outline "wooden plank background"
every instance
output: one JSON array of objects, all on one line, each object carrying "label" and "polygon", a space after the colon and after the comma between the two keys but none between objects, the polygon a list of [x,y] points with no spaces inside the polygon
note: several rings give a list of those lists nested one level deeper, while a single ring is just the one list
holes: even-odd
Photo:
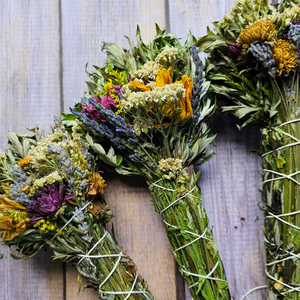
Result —
[{"label": "wooden plank background", "polygon": [[[54,115],[78,102],[86,89],[85,63],[89,62],[89,70],[95,65],[102,65],[106,56],[101,51],[102,42],[114,42],[126,47],[124,35],[134,38],[137,24],[141,26],[142,36],[146,42],[155,35],[154,22],[185,39],[189,29],[198,37],[205,34],[207,25],[229,12],[235,0],[208,0],[204,1],[186,0],[50,0],[2,0],[0,4],[1,24],[0,56],[0,150],[6,147],[6,134],[7,130],[20,131],[36,125],[49,129]],[[213,131],[218,133],[214,148],[216,155],[202,167],[203,172],[200,180],[204,201],[226,270],[233,299],[239,300],[246,290],[265,284],[264,268],[265,262],[262,230],[263,216],[257,205],[260,200],[260,158],[249,151],[259,146],[259,129],[251,128],[238,132],[233,118],[217,113],[213,119]],[[155,213],[146,185],[140,178],[127,178],[106,174],[107,184],[107,200],[115,212],[114,224],[119,244],[131,255],[138,267],[139,273],[144,276],[157,300],[190,300],[191,296],[179,275],[169,249],[169,245],[160,216]],[[0,252],[6,255],[0,262],[0,300],[99,299],[96,292],[87,289],[77,297],[77,274],[74,268],[57,261],[51,263],[51,252],[41,252],[35,257],[26,261],[13,261],[7,248],[0,246]],[[249,299],[266,299],[266,291],[259,291],[252,294]]]}]

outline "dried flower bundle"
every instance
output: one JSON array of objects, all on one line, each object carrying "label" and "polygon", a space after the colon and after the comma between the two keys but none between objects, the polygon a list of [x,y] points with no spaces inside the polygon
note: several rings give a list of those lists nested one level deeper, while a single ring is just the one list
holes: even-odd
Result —
[{"label": "dried flower bundle", "polygon": [[[137,34],[137,47],[129,40],[130,50],[120,49],[116,44],[105,44],[104,49],[108,52],[105,68],[96,67],[95,73],[87,73],[92,80],[88,84],[89,90],[82,102],[71,109],[73,116],[63,114],[64,122],[70,122],[74,116],[82,123],[87,132],[85,138],[99,158],[109,167],[124,175],[136,174],[144,176],[148,184],[156,211],[163,217],[167,234],[173,249],[172,252],[179,265],[180,271],[188,283],[193,299],[230,299],[228,288],[224,271],[212,233],[208,226],[208,218],[201,204],[201,194],[197,182],[201,172],[195,174],[194,165],[199,165],[211,158],[212,152],[206,150],[215,137],[209,135],[209,128],[206,121],[213,112],[216,105],[205,96],[210,83],[204,81],[202,77],[202,64],[194,48],[195,38],[190,34],[183,47],[175,35],[166,33],[157,26],[157,34],[147,46],[141,40],[139,28]],[[108,99],[110,104],[106,105]]]},{"label": "dried flower bundle", "polygon": [[300,77],[300,11],[300,0],[284,1],[277,5],[270,4],[265,0],[238,0],[229,15],[225,15],[223,20],[214,23],[216,34],[208,29],[208,35],[200,39],[197,44],[200,51],[206,50],[209,55],[206,66],[206,76],[211,81],[210,92],[210,97],[226,100],[228,105],[222,110],[231,112],[243,121],[243,127],[251,123],[259,124],[262,129],[262,162],[263,170],[262,174],[263,186],[262,195],[263,209],[265,213],[265,224],[264,231],[265,235],[267,263],[266,272],[269,291],[269,299],[299,299],[300,291],[300,255],[300,195],[299,191],[300,179],[300,148],[299,144],[300,136],[299,114],[300,110],[300,97],[299,93]]},{"label": "dried flower bundle", "polygon": [[73,122],[72,137],[67,132],[59,119],[55,117],[55,126],[51,135],[45,136],[38,128],[34,128],[35,136],[18,134],[8,132],[10,150],[0,154],[0,233],[4,245],[15,246],[18,253],[12,251],[12,256],[17,259],[24,259],[34,255],[47,244],[54,251],[54,258],[73,263],[81,276],[85,277],[88,281],[88,286],[98,290],[101,299],[139,299],[150,300],[154,298],[148,290],[147,284],[137,272],[135,264],[118,246],[113,235],[106,230],[105,225],[112,217],[112,212],[106,204],[103,195],[106,185],[104,180],[96,170],[96,163],[89,151],[89,145],[80,138],[80,122]]}]

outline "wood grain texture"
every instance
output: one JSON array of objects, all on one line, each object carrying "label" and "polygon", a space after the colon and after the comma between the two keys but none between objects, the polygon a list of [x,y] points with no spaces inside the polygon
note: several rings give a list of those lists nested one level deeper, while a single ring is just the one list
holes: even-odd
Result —
[{"label": "wood grain texture", "polygon": [[[203,204],[206,208],[217,244],[224,264],[232,297],[239,300],[244,294],[243,287],[246,291],[265,284],[265,276],[264,272],[265,262],[264,239],[262,230],[263,222],[263,212],[259,209],[258,204],[261,200],[259,190],[261,186],[261,177],[259,173],[261,169],[260,158],[256,153],[250,153],[251,150],[259,148],[260,131],[256,128],[247,128],[240,132],[235,125],[236,120],[230,116],[218,113],[213,117],[214,122],[213,131],[218,133],[214,149],[216,153],[209,162],[205,163],[201,168],[203,172],[200,178],[200,183],[203,196]],[[252,294],[250,299],[267,299],[266,290],[261,290]]]},{"label": "wood grain texture", "polygon": [[120,246],[130,255],[136,264],[139,272],[148,283],[151,293],[158,299],[164,299],[169,300],[176,299],[175,262],[169,250],[170,244],[166,236],[165,230],[161,216],[155,212],[152,202],[152,199],[144,179],[140,177],[126,177],[118,175],[108,174],[104,174],[108,184],[106,192],[106,198],[108,203],[115,213],[115,217],[113,220],[115,233]]},{"label": "wood grain texture", "polygon": [[49,125],[53,122],[53,114],[60,114],[60,96],[59,71],[58,6],[58,1],[44,1],[40,2],[20,1],[0,1],[1,14],[0,23],[1,28],[0,51],[0,74],[1,78],[0,85],[0,93],[1,97],[0,106],[0,132],[1,136],[0,149],[6,148],[6,131],[13,130],[19,132],[25,132],[27,127],[31,128],[37,125],[50,131]]},{"label": "wood grain texture", "polygon": [[[58,31],[58,1],[0,1],[0,26],[1,30],[0,49],[0,134],[0,149],[7,147],[6,132],[10,130],[21,132],[25,132],[27,127],[33,127],[37,125],[46,128],[50,131],[50,126],[54,114],[59,114],[60,110],[59,87],[59,65],[58,50],[59,46]],[[24,261],[14,261],[9,255],[9,248],[0,245],[0,253],[5,253],[5,258],[0,261],[0,283],[1,289],[0,300],[18,300],[63,299],[63,281],[62,264],[58,262],[51,263],[51,254],[42,251],[34,258]]]},{"label": "wood grain texture", "polygon": [[[233,299],[239,299],[244,295],[243,286],[246,291],[265,284],[265,277],[264,273],[265,261],[264,242],[262,230],[263,222],[263,214],[259,209],[257,205],[260,200],[260,194],[258,190],[261,186],[261,178],[259,173],[261,169],[259,156],[249,152],[252,149],[259,147],[259,131],[251,128],[238,132],[235,126],[235,121],[228,117],[219,114],[214,117],[214,132],[218,134],[215,144],[216,155],[201,167],[203,172],[200,178],[200,182],[204,200],[203,204],[206,208],[210,221],[226,271],[230,289]],[[170,1],[170,27],[172,32],[184,39],[189,29],[197,37],[205,35],[207,26],[211,26],[212,22],[221,19],[225,14],[230,12],[231,6],[235,4],[235,0],[210,0],[206,1],[180,0]],[[251,295],[251,299],[266,299],[266,291],[262,290]],[[260,219],[255,222],[256,216]]]}]

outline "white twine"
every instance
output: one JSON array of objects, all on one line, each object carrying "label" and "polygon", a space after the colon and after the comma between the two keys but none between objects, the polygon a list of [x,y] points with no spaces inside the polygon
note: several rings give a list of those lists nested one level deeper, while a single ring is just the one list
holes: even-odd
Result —
[{"label": "white twine", "polygon": [[[212,240],[204,236],[204,234],[208,228],[206,226],[204,233],[201,235],[199,235],[197,234],[183,229],[184,233],[185,232],[191,235],[196,236],[196,237],[205,239],[209,241],[213,241]],[[175,226],[168,223],[167,221],[163,220],[163,221],[166,225],[175,229],[182,230],[182,229],[179,229],[181,228]]]},{"label": "white twine", "polygon": [[293,287],[285,283],[280,281],[274,277],[270,275],[267,271],[266,269],[265,272],[267,276],[268,277],[273,280],[284,286],[289,288],[289,289],[286,293],[299,291],[300,293],[300,287]]},{"label": "white twine", "polygon": [[[89,255],[105,238],[108,234],[107,230],[104,234],[94,245],[88,252],[86,255],[82,254],[77,254],[77,256],[81,258],[77,264],[78,264],[83,260],[86,258],[106,258],[111,257],[118,258],[112,270],[104,280],[99,286],[99,293],[105,294],[122,295],[127,295],[125,299],[123,300],[127,300],[132,294],[150,294],[146,291],[135,291],[133,290],[136,283],[138,277],[138,273],[137,272],[132,286],[130,291],[118,291],[120,292],[112,291],[106,291],[100,290],[103,286],[109,279],[115,271],[120,262],[122,257],[128,257],[121,252],[119,254],[97,255]],[[65,228],[72,222],[73,218],[73,216],[61,229],[61,231]],[[91,201],[81,208],[83,210],[87,207],[93,202]],[[58,234],[58,233],[51,239],[53,240]]]},{"label": "white twine", "polygon": [[[277,248],[283,252],[284,252],[291,255],[283,260],[293,259],[291,258],[295,257],[300,259],[300,256],[294,253],[284,249],[280,248]],[[279,262],[281,262],[281,260],[279,260],[266,264],[266,266],[269,266],[275,264]],[[271,245],[276,247],[278,245],[276,245],[265,238],[264,237],[265,242],[270,244]]]},{"label": "white twine", "polygon": [[[189,195],[193,192],[196,187],[196,185],[194,188],[179,198],[171,203],[171,204],[164,208],[160,213],[161,214],[176,203],[187,196],[188,195]],[[174,189],[173,192],[176,192]],[[155,186],[159,187],[158,185]],[[161,186],[160,188],[162,188]]]},{"label": "white twine", "polygon": [[[296,141],[296,143],[288,144],[280,147],[271,151],[265,153],[260,157],[264,157],[269,154],[273,153],[275,151],[283,149],[289,147],[293,146],[300,145],[300,140],[299,140],[295,137],[278,128],[275,128],[275,130],[280,132],[287,136]],[[300,121],[300,119],[297,119],[293,120],[283,123],[282,124],[277,127],[279,127],[293,123],[298,122]]]},{"label": "white twine", "polygon": [[246,296],[248,300],[249,299],[248,296],[250,294],[253,292],[258,291],[256,290],[265,289],[269,287],[266,285],[262,285],[264,286],[259,286],[254,288],[250,290],[246,293],[245,293],[241,299],[242,300],[246,298]]},{"label": "white twine", "polygon": [[[300,228],[295,225],[288,222],[270,212],[267,213],[271,216],[267,216],[267,218],[275,218],[284,223],[300,231]],[[285,216],[285,214],[280,215],[283,216]],[[300,212],[296,212],[299,213],[300,213]]]},{"label": "white twine", "polygon": [[[292,177],[300,174],[300,170],[292,174],[288,175],[271,170],[265,169],[262,171],[271,173],[276,175],[280,177],[273,178],[263,181],[263,184],[273,181],[280,180],[285,178],[291,180],[296,184],[300,186],[300,183]],[[300,211],[296,211],[294,212],[286,213],[278,215],[268,212],[268,216],[264,218],[274,218],[283,223],[295,229],[300,230],[300,228],[295,225],[284,220],[282,217],[288,216],[295,215],[300,213]],[[287,136],[296,142],[282,146],[278,148],[263,154],[262,157],[264,157],[269,154],[273,153],[275,151],[289,147],[296,146],[300,144],[300,140],[288,133],[276,127],[275,130]],[[278,249],[284,252],[289,255],[285,258],[274,261],[265,265],[268,267],[277,264],[290,259],[296,258],[300,259],[300,256],[294,253],[281,248]],[[281,293],[284,294],[292,292],[300,291],[300,287],[293,287],[285,283],[280,281],[268,273],[267,269],[265,269],[266,276],[274,281],[288,288],[288,291]],[[278,126],[279,127],[300,121],[300,119],[295,119],[297,120],[292,120],[284,123]],[[278,246],[269,241],[265,238],[266,242],[274,246]],[[248,295],[250,291],[241,299],[242,300]],[[254,289],[250,290],[253,291]]]},{"label": "white twine", "polygon": [[[86,258],[105,258],[114,257],[118,257],[121,255],[119,254],[115,254],[99,255],[89,255],[79,254],[76,256]],[[122,254],[121,256],[123,257],[127,257],[126,255]]]},{"label": "white twine", "polygon": [[[190,242],[174,250],[175,254],[178,251],[183,249],[191,245],[202,238],[207,240],[209,241],[213,241],[205,237],[206,232],[208,229],[207,225],[202,235],[197,234],[183,229],[183,231],[191,235],[196,236],[196,238]],[[180,270],[188,275],[205,279],[208,279],[218,281],[226,282],[225,280],[218,278],[211,277],[211,276],[217,268],[219,264],[219,262],[217,262],[213,269],[206,276],[193,273],[187,271],[182,268],[180,268]],[[186,193],[182,196],[163,209],[160,213],[161,214],[182,199],[189,195],[190,196],[197,198],[199,198],[191,194],[194,190],[196,187],[195,185],[194,188]],[[163,187],[159,185],[156,184],[162,180],[162,178],[154,183],[151,184],[161,189],[167,190],[172,192],[176,192],[176,190],[168,189]],[[166,225],[175,229],[182,230],[180,228],[170,224],[164,220],[163,220]],[[189,285],[189,289],[199,284],[198,281],[190,286]]]},{"label": "white twine", "polygon": [[89,256],[89,255],[97,246],[103,239],[104,241],[104,239],[108,233],[107,230],[105,233],[89,251],[86,256],[85,254],[82,259],[76,264],[78,264],[85,258]]},{"label": "white twine", "polygon": [[282,173],[267,169],[263,169],[263,172],[267,172],[277,175],[282,177],[279,177],[273,178],[263,181],[263,185],[264,184],[268,182],[284,179],[284,178],[289,179],[298,185],[300,185],[300,183],[293,178],[291,177],[299,174],[300,174],[300,171],[298,171],[292,174],[288,175]]},{"label": "white twine", "polygon": [[200,237],[200,235],[195,239],[187,244],[184,245],[178,248],[174,251],[175,253],[180,250],[185,249],[183,248],[187,247],[192,244],[198,240],[202,238],[207,240],[211,241],[211,240],[205,237],[206,231],[207,231],[207,227],[206,227],[202,235]]},{"label": "white twine", "polygon": [[99,289],[100,292],[102,287],[105,284],[114,272],[116,269],[121,259],[123,253],[121,251],[119,255],[118,254],[118,259],[113,268],[104,281],[100,284]]},{"label": "white twine", "polygon": [[[184,245],[174,250],[174,252],[176,252],[183,249],[188,246],[194,243],[200,239],[202,238],[207,240],[209,241],[213,241],[205,237],[206,231],[207,231],[207,227],[206,227],[203,234],[201,235],[183,229],[183,231],[191,235],[193,235],[197,237],[197,238],[187,244]],[[197,187],[195,186],[194,188],[176,200],[174,201],[160,212],[160,214],[161,214],[172,206],[180,200],[184,198],[189,195],[190,196],[197,198],[199,198],[191,194],[194,190]],[[172,192],[176,192],[176,190],[170,189],[165,188],[159,185],[156,184],[164,179],[159,179],[159,180],[151,184],[161,189],[167,190]],[[166,225],[173,228],[180,230],[182,230],[180,228],[170,224],[164,220],[163,220]]]},{"label": "white twine", "polygon": [[[180,268],[182,269],[180,270],[188,275],[200,278],[213,280],[218,281],[227,282],[224,280],[219,278],[211,277],[211,276],[214,272],[218,266],[219,264],[219,260],[215,265],[213,269],[212,269],[210,273],[205,276],[206,275],[203,275],[192,273],[183,269],[184,268]],[[198,284],[198,282],[195,283],[188,287],[191,288]]]},{"label": "white twine", "polygon": [[299,142],[288,144],[280,147],[268,152],[264,153],[261,157],[263,157],[274,152],[275,151],[290,147],[300,145],[300,140]]},{"label": "white twine", "polygon": [[[73,218],[73,217],[60,229],[60,231],[65,230],[63,229],[67,227],[67,225],[68,225],[72,222]],[[90,204],[93,202],[91,201],[87,203],[82,209],[83,210]],[[53,240],[57,237],[58,233],[54,234],[56,235],[50,240]]]},{"label": "white twine", "polygon": [[300,140],[297,139],[297,138],[290,134],[278,128],[275,128],[275,130],[289,137],[297,142],[300,142]]},{"label": "white twine", "polygon": [[288,121],[279,125],[278,127],[279,127],[289,124],[297,122],[300,122],[300,119],[293,119],[295,120]]}]

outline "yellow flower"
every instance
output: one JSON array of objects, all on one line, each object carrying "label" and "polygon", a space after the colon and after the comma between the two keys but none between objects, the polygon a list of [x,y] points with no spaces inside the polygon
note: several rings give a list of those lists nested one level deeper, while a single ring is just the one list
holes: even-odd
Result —
[{"label": "yellow flower", "polygon": [[104,85],[105,95],[109,94],[109,91],[112,89],[113,85],[112,81],[110,78],[109,81]]},{"label": "yellow flower", "polygon": [[19,210],[24,210],[27,208],[22,205],[14,201],[9,199],[6,195],[0,195],[0,211],[4,210],[5,209]]},{"label": "yellow flower", "polygon": [[296,65],[297,64],[296,55],[292,47],[287,41],[283,40],[280,39],[277,43],[276,42],[273,49],[272,49],[277,65],[277,71],[279,76],[284,72],[289,73]]},{"label": "yellow flower", "polygon": [[238,44],[243,47],[243,51],[245,51],[249,48],[250,44],[255,42],[270,41],[274,40],[276,36],[276,28],[272,21],[268,20],[261,19],[248,26],[247,28],[243,29],[239,36],[237,40]]},{"label": "yellow flower", "polygon": [[162,87],[167,84],[171,84],[172,83],[172,79],[170,75],[171,73],[171,69],[170,67],[167,71],[163,68],[162,68],[158,71],[156,79],[156,87]]},{"label": "yellow flower", "polygon": [[18,160],[18,164],[21,168],[22,167],[26,165],[28,165],[31,160],[31,158],[29,157],[27,157],[23,159],[19,161]]},{"label": "yellow flower", "polygon": [[103,179],[99,173],[93,173],[92,177],[91,178],[91,182],[92,182],[89,188],[89,190],[87,196],[87,197],[89,200],[93,198],[98,194],[104,194],[104,190],[107,185],[106,183],[105,185],[105,180]]},{"label": "yellow flower", "polygon": [[143,84],[136,81],[130,81],[129,84],[130,87],[135,87],[141,89],[145,91],[150,91],[150,88],[147,84],[147,86]]},{"label": "yellow flower", "polygon": [[186,75],[185,74],[182,78],[182,80],[174,83],[178,84],[182,83],[186,91],[186,95],[185,98],[182,98],[179,104],[179,108],[181,108],[181,113],[176,117],[175,124],[177,124],[185,120],[190,118],[192,116],[193,112],[191,104],[192,96],[192,86],[193,82],[191,78],[190,78]]},{"label": "yellow flower", "polygon": [[[2,237],[2,241],[12,240],[12,239],[26,231],[26,223],[25,223],[27,215],[24,211],[27,208],[11,200],[5,195],[0,195],[0,229],[4,230]],[[24,216],[17,215],[21,213],[21,211]]]}]

